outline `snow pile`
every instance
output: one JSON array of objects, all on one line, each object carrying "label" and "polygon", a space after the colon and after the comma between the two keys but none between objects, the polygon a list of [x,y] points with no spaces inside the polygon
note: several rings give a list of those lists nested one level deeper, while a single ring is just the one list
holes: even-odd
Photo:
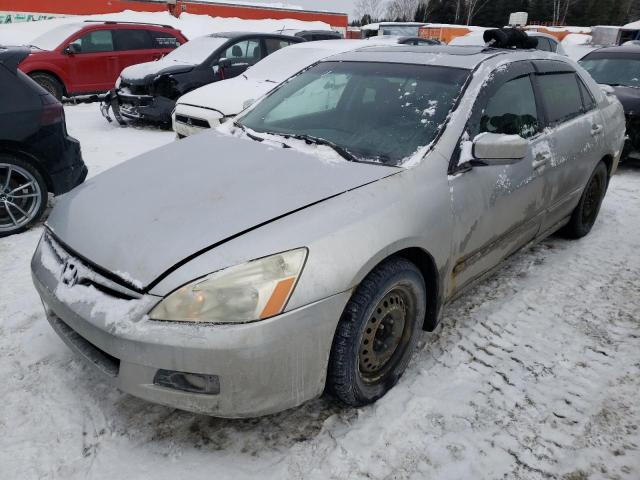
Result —
[{"label": "snow pile", "polygon": [[578,45],[584,45],[592,43],[592,36],[585,34],[573,33],[566,36],[562,41],[563,46]]},{"label": "snow pile", "polygon": [[317,30],[331,30],[331,26],[326,23],[317,21],[309,22],[294,19],[272,20],[247,20],[236,18],[213,17],[186,13],[181,14],[179,19],[166,12],[143,12],[125,11],[120,13],[99,15],[66,17],[37,22],[21,23],[3,25],[0,31],[0,45],[16,45],[29,44],[37,37],[60,25],[82,22],[86,20],[101,20],[155,23],[172,26],[182,31],[185,36],[190,39],[212,33],[236,31],[274,32],[282,29]]},{"label": "snow pile", "polygon": [[630,29],[632,30],[636,29],[640,29],[640,20],[624,25],[623,29]]}]

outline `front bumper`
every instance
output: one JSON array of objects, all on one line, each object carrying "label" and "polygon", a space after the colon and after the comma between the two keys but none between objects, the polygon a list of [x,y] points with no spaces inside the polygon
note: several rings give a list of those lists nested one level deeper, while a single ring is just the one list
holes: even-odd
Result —
[{"label": "front bumper", "polygon": [[204,132],[216,127],[220,125],[225,117],[219,112],[215,110],[203,108],[191,105],[187,105],[178,103],[172,117],[173,128],[177,135],[181,137],[185,137]]},{"label": "front bumper", "polygon": [[[61,284],[60,278],[68,260],[53,259],[52,250],[46,240],[40,242],[31,264],[34,284],[42,299],[49,322],[67,345],[99,369],[106,380],[125,392],[149,401],[189,411],[228,418],[253,417],[273,413],[294,407],[321,394],[324,388],[329,354],[337,322],[349,296],[348,291],[264,321],[237,325],[199,325],[151,321],[144,315],[158,302],[158,297],[142,295],[126,300],[111,297],[95,288],[90,289],[79,282],[72,287]],[[153,384],[159,369],[215,376],[219,379],[219,393],[214,395],[187,392]],[[138,312],[115,319],[112,313],[117,311]],[[93,271],[90,276],[94,280],[100,276]],[[73,302],[74,296],[81,300]]]},{"label": "front bumper", "polygon": [[120,115],[128,120],[167,124],[171,122],[171,114],[176,104],[175,100],[160,96],[142,95],[137,95],[116,91],[117,100]]}]

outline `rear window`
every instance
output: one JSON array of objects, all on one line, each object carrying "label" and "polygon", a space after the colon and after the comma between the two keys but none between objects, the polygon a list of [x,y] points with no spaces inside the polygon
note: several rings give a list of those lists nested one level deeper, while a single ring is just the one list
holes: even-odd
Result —
[{"label": "rear window", "polygon": [[174,36],[170,34],[165,32],[155,31],[150,31],[151,36],[152,40],[152,48],[157,49],[175,49],[181,45],[180,41]]},{"label": "rear window", "polygon": [[115,30],[114,33],[116,49],[121,51],[134,50],[143,50],[152,48],[151,37],[147,30],[139,29],[124,29],[122,30]]},{"label": "rear window", "polygon": [[558,74],[549,74],[537,76],[541,91],[549,118],[548,119],[550,123],[555,124],[567,121],[582,114],[583,110],[582,98],[577,79],[575,73],[560,73]]}]

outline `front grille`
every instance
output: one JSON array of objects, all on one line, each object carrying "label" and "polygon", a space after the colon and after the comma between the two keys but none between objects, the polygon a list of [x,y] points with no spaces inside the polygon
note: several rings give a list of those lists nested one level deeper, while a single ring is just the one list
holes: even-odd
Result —
[{"label": "front grille", "polygon": [[205,120],[193,117],[177,114],[176,117],[176,122],[200,128],[210,128],[209,123]]},{"label": "front grille", "polygon": [[51,322],[56,331],[63,337],[86,359],[107,375],[116,378],[119,372],[120,360],[95,346],[83,337],[69,326],[57,316],[52,315]]},{"label": "front grille", "polygon": [[132,95],[147,95],[149,94],[147,85],[138,85],[130,84],[123,81],[120,86],[120,90],[122,90],[122,93],[128,93]]},{"label": "front grille", "polygon": [[135,288],[135,287],[112,275],[107,272],[103,272],[94,266],[76,257],[55,240],[51,234],[47,232],[44,237],[44,241],[49,246],[55,260],[59,265],[60,273],[64,279],[65,273],[68,269],[73,278],[73,283],[85,286],[92,286],[103,293],[112,297],[123,300],[132,300],[140,298],[142,296]]}]

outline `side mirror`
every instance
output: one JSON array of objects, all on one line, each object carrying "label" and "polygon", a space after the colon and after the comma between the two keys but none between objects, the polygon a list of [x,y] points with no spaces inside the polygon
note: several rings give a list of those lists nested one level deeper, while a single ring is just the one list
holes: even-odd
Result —
[{"label": "side mirror", "polygon": [[480,133],[473,141],[473,155],[476,165],[493,165],[510,164],[522,159],[527,155],[529,147],[528,141],[518,135],[512,135],[488,133]]},{"label": "side mirror", "polygon": [[71,55],[81,53],[81,49],[80,45],[73,43],[72,42],[63,52],[64,54]]},{"label": "side mirror", "polygon": [[221,58],[218,62],[218,67],[221,68],[228,68],[232,66],[232,60],[227,58]]}]

